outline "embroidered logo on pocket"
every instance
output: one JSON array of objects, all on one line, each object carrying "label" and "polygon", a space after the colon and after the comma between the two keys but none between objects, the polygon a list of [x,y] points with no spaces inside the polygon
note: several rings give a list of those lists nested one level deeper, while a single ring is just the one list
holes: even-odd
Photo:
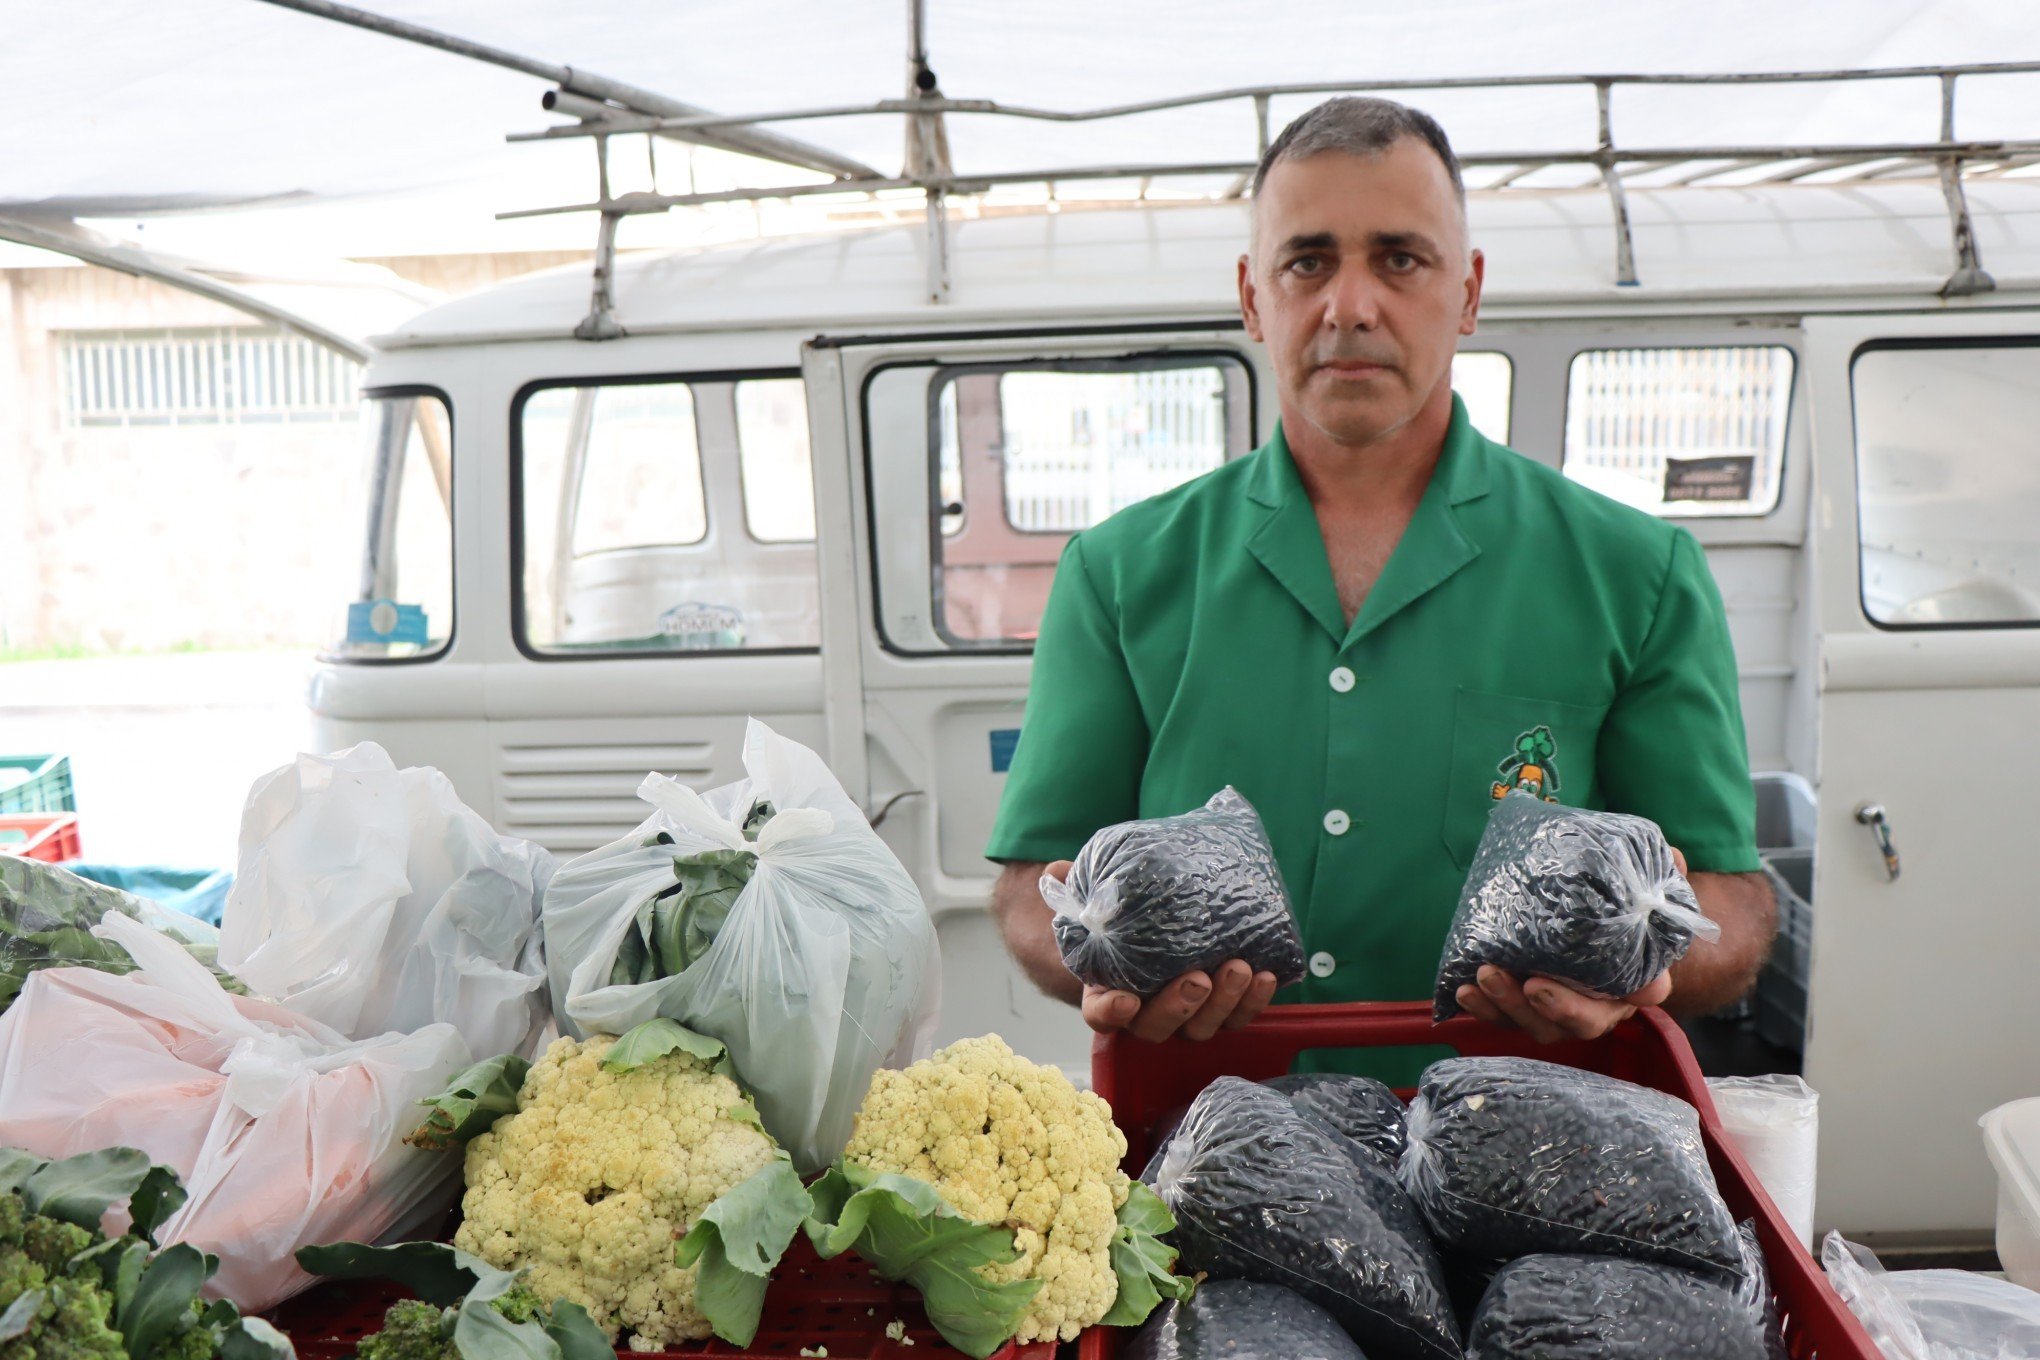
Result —
[{"label": "embroidered logo on pocket", "polygon": [[1502,777],[1491,785],[1491,797],[1497,801],[1518,788],[1550,802],[1557,802],[1560,789],[1560,777],[1556,764],[1557,744],[1548,726],[1540,725],[1519,735],[1512,753],[1499,762],[1497,770]]}]

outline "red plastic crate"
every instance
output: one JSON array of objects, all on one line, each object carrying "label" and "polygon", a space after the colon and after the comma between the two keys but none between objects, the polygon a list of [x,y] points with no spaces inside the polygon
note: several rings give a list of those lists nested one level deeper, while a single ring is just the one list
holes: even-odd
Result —
[{"label": "red plastic crate", "polygon": [[[826,1347],[830,1360],[968,1360],[946,1344],[929,1323],[912,1287],[880,1280],[853,1252],[822,1262],[803,1235],[796,1237],[767,1293],[759,1332],[748,1349],[713,1339],[664,1352],[619,1351],[620,1356],[646,1360],[660,1356],[718,1358],[722,1360],[798,1360],[802,1348]],[[332,1282],[315,1288],[275,1309],[270,1319],[291,1337],[301,1360],[342,1360],[353,1355],[359,1340],[380,1330],[383,1315],[392,1302],[409,1296],[408,1291],[383,1282]],[[1024,1346],[1009,1344],[989,1360],[1056,1360],[1056,1345],[1037,1343]],[[1093,1328],[1074,1345],[1079,1360],[1105,1360],[1104,1329]],[[889,1339],[884,1332],[893,1320],[904,1321],[911,1346]]]},{"label": "red plastic crate", "polygon": [[[78,816],[68,814],[0,815],[0,852],[53,863],[80,858],[82,854]],[[25,839],[16,839],[12,833],[25,833]]]},{"label": "red plastic crate", "polygon": [[[1249,1027],[1199,1043],[1178,1039],[1156,1046],[1120,1035],[1100,1036],[1093,1046],[1093,1088],[1109,1102],[1130,1146],[1126,1166],[1136,1173],[1146,1165],[1156,1121],[1185,1107],[1211,1080],[1226,1074],[1258,1081],[1289,1072],[1298,1054],[1315,1049],[1443,1045],[1467,1056],[1528,1056],[1593,1071],[1674,1094],[1694,1105],[1699,1114],[1706,1150],[1723,1198],[1738,1221],[1754,1218],[1793,1360],[1881,1360],[1881,1352],[1830,1286],[1725,1133],[1684,1032],[1659,1010],[1646,1010],[1601,1040],[1540,1046],[1520,1031],[1502,1029],[1465,1016],[1434,1025],[1428,1002],[1270,1007]],[[1099,1328],[1103,1358],[1117,1354],[1116,1336]]]}]

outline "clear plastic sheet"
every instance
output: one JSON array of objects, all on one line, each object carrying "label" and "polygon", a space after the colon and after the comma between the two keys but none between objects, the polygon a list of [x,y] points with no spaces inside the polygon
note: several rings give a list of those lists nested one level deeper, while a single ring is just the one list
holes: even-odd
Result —
[{"label": "clear plastic sheet", "polygon": [[1406,1146],[1405,1113],[1402,1103],[1385,1084],[1368,1077],[1333,1073],[1298,1073],[1270,1079],[1262,1084],[1287,1096],[1298,1109],[1317,1119],[1377,1159],[1385,1169],[1395,1171]]},{"label": "clear plastic sheet", "polygon": [[1872,1337],[1888,1360],[2032,1360],[2040,1355],[2040,1293],[2004,1280],[1960,1270],[1935,1269],[1886,1272],[1870,1251],[1831,1232],[1823,1239],[1821,1261],[1834,1288]]},{"label": "clear plastic sheet", "polygon": [[1282,1286],[1238,1280],[1207,1281],[1188,1301],[1165,1303],[1120,1353],[1121,1360],[1368,1360],[1361,1350],[1326,1311]]},{"label": "clear plastic sheet", "polygon": [[1664,836],[1653,822],[1629,815],[1567,808],[1517,790],[1504,797],[1491,812],[1443,948],[1433,1011],[1439,1021],[1458,1014],[1457,989],[1475,983],[1480,966],[1492,964],[1519,978],[1544,977],[1603,998],[1625,997],[1641,989],[1684,956],[1694,938],[1718,939],[1720,927],[1702,914],[1689,884],[1677,869]]},{"label": "clear plastic sheet", "polygon": [[1234,957],[1275,975],[1283,986],[1302,979],[1305,967],[1303,948],[1277,862],[1257,812],[1230,786],[1213,796],[1202,809],[1173,817],[1126,822],[1096,832],[1079,853],[1065,883],[1044,874],[1040,891],[1054,913],[1053,929],[1065,964],[1085,983],[1152,997],[1185,972],[1214,969]]},{"label": "clear plastic sheet", "polygon": [[1221,1077],[1200,1094],[1144,1176],[1177,1217],[1178,1272],[1283,1285],[1329,1312],[1373,1360],[1453,1360],[1461,1354],[1458,1332],[1435,1248],[1417,1212],[1392,1176],[1346,1151],[1343,1141],[1274,1090],[1239,1078]]},{"label": "clear plastic sheet", "polygon": [[1503,1267],[1484,1296],[1468,1333],[1467,1360],[1760,1360],[1767,1353],[1756,1318],[1730,1288],[1684,1269],[1611,1257],[1548,1254],[1528,1256]]},{"label": "clear plastic sheet", "polygon": [[1716,1274],[1733,1283],[1744,1271],[1735,1221],[1721,1199],[1703,1147],[1697,1112],[1674,1096],[1602,1075],[1523,1058],[1459,1058],[1426,1068],[1408,1114],[1408,1141],[1401,1176],[1441,1246],[1500,1260],[1546,1252],[1622,1255]]}]

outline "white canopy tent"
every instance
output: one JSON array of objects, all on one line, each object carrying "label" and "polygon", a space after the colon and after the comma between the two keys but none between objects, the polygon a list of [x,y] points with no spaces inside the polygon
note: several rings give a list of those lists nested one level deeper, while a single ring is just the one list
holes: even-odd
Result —
[{"label": "white canopy tent", "polygon": [[[345,256],[593,246],[594,214],[497,220],[498,213],[593,201],[596,161],[587,139],[509,143],[504,137],[564,123],[538,103],[552,81],[253,0],[100,0],[10,13],[0,57],[15,113],[0,130],[0,216],[55,228],[73,222],[156,252],[232,261],[242,272],[302,282]],[[2040,40],[2024,0],[1734,0],[1638,5],[1625,0],[1464,0],[1414,8],[1382,5],[1047,0],[1022,8],[976,0],[928,0],[927,57],[946,97],[1070,112],[1242,87],[1529,75],[1723,73],[1958,64],[2040,58]],[[908,0],[739,0],[690,4],[597,0],[571,7],[535,0],[367,0],[373,12],[733,116],[897,100],[908,90]],[[1614,136],[1627,147],[1921,144],[1941,132],[1941,82],[1930,76],[1872,83],[1616,86],[1609,105]],[[1061,168],[1249,163],[1258,149],[1254,101],[1244,98],[1093,122],[1063,123],[948,112],[949,159],[958,177]],[[1416,90],[1401,96],[1439,115],[1465,154],[1589,150],[1598,132],[1592,86]],[[735,186],[814,184],[826,175],[643,136],[611,137],[611,189],[686,194]],[[777,122],[771,129],[888,177],[902,173],[910,118],[897,113]],[[2030,138],[2040,73],[1964,76],[1953,134],[1967,140]],[[625,248],[749,235],[773,223],[742,202],[625,220]],[[1198,178],[1063,184],[1065,196],[1223,192],[1236,173]],[[1593,184],[1595,168],[1574,163],[1537,172],[1536,184]],[[1295,92],[1267,101],[1274,128],[1323,95]],[[778,216],[781,227],[814,224],[813,213]],[[919,192],[892,195],[918,214]],[[1476,186],[1507,171],[1473,171]]]}]

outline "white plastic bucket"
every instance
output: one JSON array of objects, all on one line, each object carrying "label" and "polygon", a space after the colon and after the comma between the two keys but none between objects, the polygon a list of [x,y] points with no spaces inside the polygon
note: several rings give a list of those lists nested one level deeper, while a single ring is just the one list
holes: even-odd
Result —
[{"label": "white plastic bucket", "polygon": [[2007,1103],[1985,1114],[1981,1120],[1986,1150],[1998,1176],[1996,1249],[2007,1278],[2016,1283],[2040,1291],[2040,1096]]}]

